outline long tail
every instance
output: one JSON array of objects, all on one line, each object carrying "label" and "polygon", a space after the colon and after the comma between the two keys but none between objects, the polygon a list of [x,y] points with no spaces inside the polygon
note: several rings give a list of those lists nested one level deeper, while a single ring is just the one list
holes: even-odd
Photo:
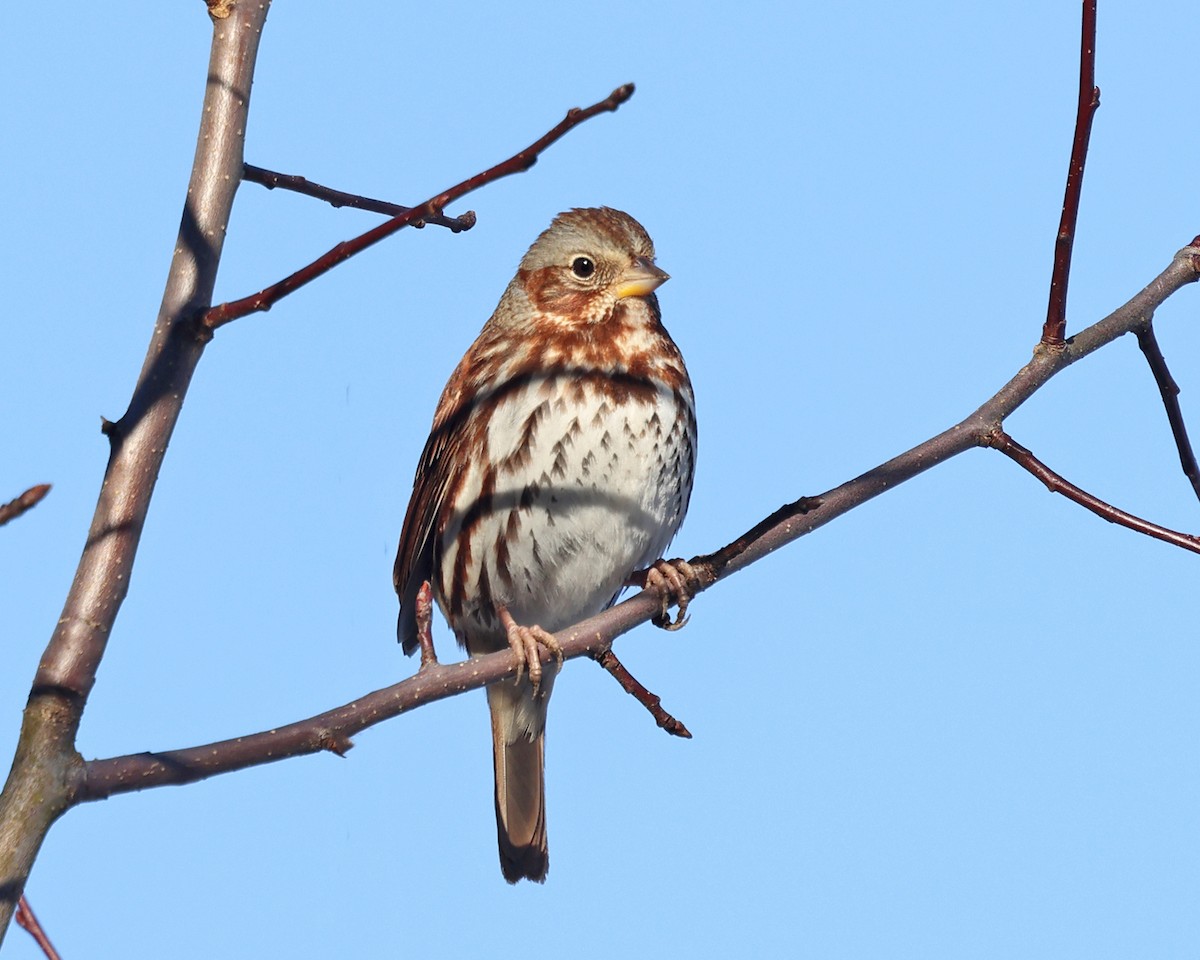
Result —
[{"label": "long tail", "polygon": [[506,881],[513,884],[524,878],[543,883],[549,870],[545,810],[544,771],[545,722],[547,703],[554,677],[552,669],[544,676],[537,699],[526,677],[517,683],[503,681],[488,688],[488,698],[492,724],[495,783],[495,807],[501,868]]}]

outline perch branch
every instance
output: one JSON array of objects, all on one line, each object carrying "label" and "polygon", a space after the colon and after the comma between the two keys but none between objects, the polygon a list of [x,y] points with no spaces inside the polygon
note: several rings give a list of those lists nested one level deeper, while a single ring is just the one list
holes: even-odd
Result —
[{"label": "perch branch", "polygon": [[[697,593],[939,463],[972,448],[990,446],[1003,421],[1056,373],[1152,318],[1154,310],[1173,293],[1200,277],[1200,245],[1183,248],[1156,279],[1116,311],[1055,349],[1039,343],[1031,360],[998,392],[958,424],[877,467],[817,497],[802,498],[783,507],[720,550],[689,561],[698,577]],[[350,746],[350,737],[363,729],[428,703],[515,676],[522,662],[510,649],[453,664],[427,663],[415,676],[309,719],[237,739],[165,753],[142,753],[84,763],[74,784],[76,802],[100,799],[119,793],[169,784],[182,784],[242,768],[337,747],[340,753]],[[625,601],[573,627],[554,634],[565,659],[586,655],[599,658],[615,638],[661,613],[661,594],[645,589]],[[556,655],[543,647],[542,656],[546,664]]]},{"label": "perch branch", "polygon": [[[1180,459],[1182,470],[1189,480],[1196,495],[1200,498],[1200,468],[1192,448],[1178,398],[1180,390],[1170,373],[1154,333],[1152,323],[1148,322],[1135,330],[1140,348],[1144,354],[1157,383]],[[1200,243],[1199,236],[1194,243]]]},{"label": "perch branch", "polygon": [[442,215],[445,206],[483,186],[510,175],[526,171],[535,164],[541,153],[573,128],[600,113],[614,111],[632,96],[635,85],[627,84],[615,90],[605,99],[587,108],[572,108],[561,122],[532,144],[506,160],[432,197],[353,239],[338,244],[316,260],[273,285],[241,299],[212,307],[204,315],[202,322],[209,331],[252,313],[268,310],[281,299],[353,256],[407,226],[421,224]]},{"label": "perch branch", "polygon": [[1073,245],[1080,202],[1084,171],[1093,119],[1100,102],[1100,90],[1095,85],[1095,63],[1097,0],[1083,0],[1079,87],[1076,120],[1063,206],[1055,246],[1047,316],[1043,329],[1042,343],[1055,347],[1064,341],[1066,324],[1066,304]]},{"label": "perch branch", "polygon": [[[336,207],[347,207],[379,213],[391,217],[407,214],[412,208],[341,191],[315,183],[302,176],[283,174],[245,163],[243,174],[244,181],[260,184],[270,190],[280,188],[325,201]],[[456,234],[470,229],[477,223],[474,211],[469,211],[460,217],[435,216],[425,219],[426,223],[446,227]]]},{"label": "perch branch", "polygon": [[1045,484],[1051,492],[1061,494],[1106,520],[1154,538],[1161,540],[1200,554],[1200,538],[1172,530],[1145,520],[1103,501],[1067,480],[1049,468],[1029,450],[1017,442],[1003,430],[997,429],[988,440],[988,445],[1009,457]]},{"label": "perch branch", "polygon": [[47,495],[51,488],[51,484],[41,484],[30,488],[14,499],[0,506],[0,526],[20,516],[35,506]]}]

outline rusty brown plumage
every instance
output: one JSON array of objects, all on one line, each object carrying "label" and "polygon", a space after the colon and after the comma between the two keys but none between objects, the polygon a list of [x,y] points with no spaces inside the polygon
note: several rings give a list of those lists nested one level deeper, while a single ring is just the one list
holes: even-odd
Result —
[{"label": "rusty brown plumage", "polygon": [[611,605],[630,575],[660,557],[686,513],[694,469],[696,426],[691,384],[680,352],[662,325],[654,289],[666,280],[645,230],[627,215],[605,207],[562,213],[532,245],[496,309],[444,388],[418,467],[393,572],[401,605],[398,632],[406,653],[417,648],[415,598],[425,580],[460,642],[473,656],[513,646],[529,664],[524,677],[489,688],[496,776],[496,809],[502,868],[507,880],[544,879],[547,868],[543,777],[545,713],[555,669],[543,671],[536,654],[537,643],[553,644],[549,634]]}]

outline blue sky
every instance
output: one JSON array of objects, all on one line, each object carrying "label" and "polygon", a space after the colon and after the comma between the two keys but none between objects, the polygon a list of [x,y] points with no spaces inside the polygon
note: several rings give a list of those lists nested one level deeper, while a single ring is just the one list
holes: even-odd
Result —
[{"label": "blue sky", "polygon": [[[570,134],[532,170],[467,198],[480,223],[472,232],[404,231],[264,314],[221,329],[200,366],[161,476],[130,590],[85,717],[79,745],[86,757],[195,745],[308,716],[414,671],[395,643],[391,563],[416,461],[443,381],[491,311],[526,247],[560,209],[604,203],[627,210],[645,224],[672,279],[659,293],[665,320],[687,358],[699,401],[700,459],[691,512],[672,553],[715,550],[784,502],[830,488],[941,430],[986,400],[1028,357],[1040,331],[1075,107],[1077,4],[630,4],[536,5],[275,4],[263,39],[245,154],[250,162],[396,202],[417,201],[507,156],[579,106],[632,79],[634,100]],[[996,452],[976,451],[917,478],[704,594],[682,633],[637,629],[616,651],[696,736],[670,739],[592,663],[572,662],[556,686],[546,749],[551,875],[545,887],[504,885],[496,863],[486,708],[481,693],[436,704],[362,734],[347,759],[317,756],[72,810],[51,832],[27,891],[65,957],[207,956],[482,955],[500,939],[524,956],[936,958],[1193,957],[1200,932],[1200,649],[1195,624],[1197,557],[1106,524],[1053,495]],[[124,411],[157,311],[191,162],[210,37],[202,4],[134,1],[121,7],[30,5],[0,38],[3,126],[0,254],[7,304],[0,361],[0,500],[51,481],[51,497],[0,535],[0,756],[10,757],[30,680],[75,568],[106,460],[98,423]],[[1200,25],[1162,7],[1101,4],[1097,79],[1101,87],[1068,308],[1071,331],[1100,318],[1143,287],[1200,228],[1193,95]],[[1200,507],[1180,471],[1155,387],[1130,337],[1060,375],[1007,423],[1015,439],[1095,494],[1171,527],[1200,529]],[[217,297],[251,293],[379,219],[245,184],[230,225]],[[1186,288],[1160,311],[1156,329],[1200,431],[1198,290]],[[39,957],[29,938],[14,930],[7,955]]]}]

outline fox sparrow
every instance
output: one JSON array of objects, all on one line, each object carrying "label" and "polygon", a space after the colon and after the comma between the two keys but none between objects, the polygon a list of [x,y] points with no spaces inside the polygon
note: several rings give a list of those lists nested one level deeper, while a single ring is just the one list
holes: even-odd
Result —
[{"label": "fox sparrow", "polygon": [[487,688],[493,735],[496,814],[502,872],[508,881],[544,880],[548,867],[543,774],[546,707],[557,667],[541,668],[537,644],[558,650],[550,634],[609,607],[636,572],[656,562],[684,519],[692,485],[696,440],[693,392],[681,354],[662,324],[654,290],[669,277],[654,264],[653,244],[642,226],[625,213],[604,207],[563,212],[530,247],[492,316],[453,373],[442,394],[418,468],[399,543],[393,578],[401,603],[398,633],[406,654],[417,649],[416,597],[425,581],[458,639],[473,656],[513,647],[527,666],[516,679]]}]

